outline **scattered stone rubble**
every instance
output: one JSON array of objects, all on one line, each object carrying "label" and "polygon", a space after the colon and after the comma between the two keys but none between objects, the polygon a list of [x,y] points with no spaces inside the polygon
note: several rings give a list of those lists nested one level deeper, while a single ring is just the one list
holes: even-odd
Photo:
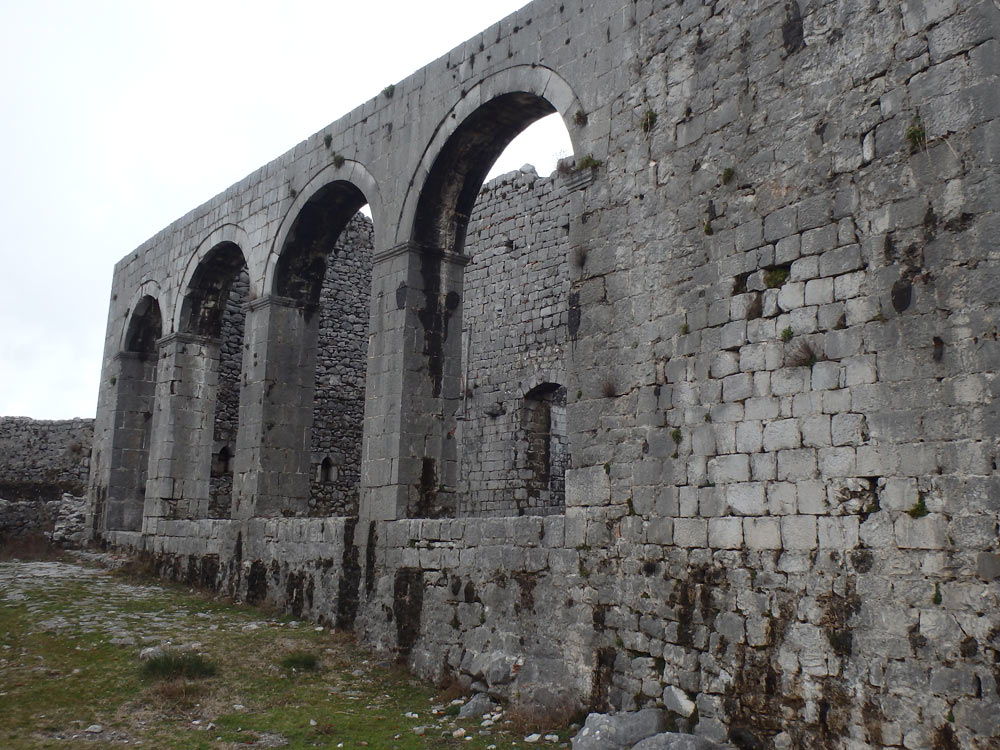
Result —
[{"label": "scattered stone rubble", "polygon": [[64,493],[59,500],[43,501],[11,501],[0,499],[0,539],[18,537],[45,536],[55,545],[65,547],[77,547],[85,541],[85,520],[87,509],[87,499]]}]

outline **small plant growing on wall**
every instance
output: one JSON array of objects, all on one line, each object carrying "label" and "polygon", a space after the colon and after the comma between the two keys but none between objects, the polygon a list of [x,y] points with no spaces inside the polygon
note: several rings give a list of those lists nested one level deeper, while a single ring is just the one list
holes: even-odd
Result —
[{"label": "small plant growing on wall", "polygon": [[648,135],[655,126],[657,119],[657,114],[652,110],[647,110],[643,115],[640,123],[642,131],[644,134]]},{"label": "small plant growing on wall", "polygon": [[576,169],[580,171],[588,169],[595,169],[601,166],[602,162],[591,155],[589,154],[576,161]]},{"label": "small plant growing on wall", "polygon": [[780,337],[783,342],[788,343],[793,337],[793,331],[791,327],[792,326],[788,326],[780,332]]},{"label": "small plant growing on wall", "polygon": [[613,378],[605,378],[600,385],[602,395],[607,398],[612,398],[617,396],[618,389],[617,384]]},{"label": "small plant growing on wall", "polygon": [[577,110],[574,116],[574,123],[579,127],[585,127],[588,123],[588,115],[582,110]]},{"label": "small plant growing on wall", "polygon": [[323,140],[325,147],[329,149],[332,143],[332,135],[328,133],[324,135]]},{"label": "small plant growing on wall", "polygon": [[910,153],[914,153],[919,150],[925,150],[927,146],[927,136],[919,115],[914,115],[911,123],[904,132],[904,138],[910,149]]},{"label": "small plant growing on wall", "polygon": [[911,509],[907,512],[910,517],[916,519],[924,517],[928,515],[929,511],[927,507],[923,496],[920,495],[917,501]]},{"label": "small plant growing on wall", "polygon": [[335,168],[341,168],[344,164],[346,160],[344,156],[339,153],[335,153],[332,158],[332,162]]},{"label": "small plant growing on wall", "polygon": [[676,459],[679,457],[679,448],[682,441],[682,433],[680,428],[674,428],[671,432],[671,437],[675,445],[675,451],[671,454],[671,458]]},{"label": "small plant growing on wall", "polygon": [[707,219],[704,224],[703,230],[705,235],[710,236],[714,234],[714,231],[710,219]]},{"label": "small plant growing on wall", "polygon": [[[811,367],[819,361],[819,357],[817,353],[810,344],[802,341],[788,357],[788,365],[792,367]],[[784,331],[782,335],[784,339]]]},{"label": "small plant growing on wall", "polygon": [[383,89],[382,93],[384,97],[388,99],[392,99],[394,95],[395,91],[395,87],[392,83]]},{"label": "small plant growing on wall", "polygon": [[770,289],[781,287],[788,279],[791,271],[785,267],[773,267],[764,270],[763,280],[766,287]]}]

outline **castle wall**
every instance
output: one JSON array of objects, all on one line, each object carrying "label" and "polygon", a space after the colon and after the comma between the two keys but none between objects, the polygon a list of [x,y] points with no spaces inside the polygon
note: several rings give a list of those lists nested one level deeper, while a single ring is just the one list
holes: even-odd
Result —
[{"label": "castle wall", "polygon": [[0,498],[10,501],[59,500],[63,492],[83,497],[87,483],[93,427],[93,419],[42,421],[21,417],[0,417]]},{"label": "castle wall", "polygon": [[[992,747],[1000,736],[996,665],[1000,652],[997,421],[1000,146],[1000,9],[993,0],[924,2],[606,3],[538,0],[349,114],[154,237],[117,266],[105,361],[117,354],[131,299],[157,288],[168,335],[176,329],[189,270],[218,241],[236,242],[246,251],[252,298],[273,296],[273,268],[291,223],[326,186],[351,183],[370,201],[374,224],[358,519],[283,518],[263,504],[260,519],[174,521],[147,512],[142,533],[102,532],[105,540],[153,555],[166,575],[193,580],[353,627],[368,644],[399,656],[422,676],[458,680],[545,708],[664,705],[698,735],[769,748]],[[581,167],[549,183],[519,176],[487,193],[462,247],[457,195],[483,141],[540,114],[542,99],[561,113]],[[569,463],[562,505],[525,502],[534,473],[517,462],[538,454],[544,419],[519,421],[529,391],[547,381],[564,386]],[[114,434],[112,379],[103,377],[94,456]],[[245,470],[279,501],[286,475],[250,461]],[[177,452],[158,482],[200,488]],[[265,386],[271,416],[299,407]],[[297,436],[280,433],[281,451]]]}]

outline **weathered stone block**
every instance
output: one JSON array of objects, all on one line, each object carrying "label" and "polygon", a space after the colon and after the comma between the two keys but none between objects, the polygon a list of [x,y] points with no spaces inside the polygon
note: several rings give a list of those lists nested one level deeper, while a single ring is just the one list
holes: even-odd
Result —
[{"label": "weathered stone block", "polygon": [[786,516],[781,519],[781,536],[783,548],[789,550],[811,550],[817,548],[817,529],[816,516]]}]

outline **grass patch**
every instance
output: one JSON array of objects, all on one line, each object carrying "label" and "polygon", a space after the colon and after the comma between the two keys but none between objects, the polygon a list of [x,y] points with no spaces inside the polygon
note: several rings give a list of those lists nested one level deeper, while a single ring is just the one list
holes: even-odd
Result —
[{"label": "grass patch", "polygon": [[[66,563],[0,563],[0,588],[7,595],[0,610],[0,663],[0,690],[5,692],[0,713],[0,745],[6,750],[116,747],[137,745],[158,750],[221,749],[243,745],[270,746],[279,739],[288,747],[349,748],[363,746],[371,750],[419,750],[448,747],[475,750],[521,746],[529,722],[512,710],[481,736],[480,718],[459,720],[451,703],[461,692],[457,683],[441,693],[397,667],[384,664],[358,645],[351,634],[320,629],[279,614],[194,593],[187,587],[157,580],[141,582],[134,569],[126,578]],[[137,656],[142,647],[150,643],[189,644],[175,650],[182,656],[209,653],[217,671],[211,680],[182,675],[145,678]],[[322,668],[288,673],[281,660],[296,654],[313,655]],[[567,740],[570,732],[553,717],[542,716],[537,724]],[[100,723],[105,733],[85,736],[85,728]],[[452,737],[458,727],[465,728],[470,739]],[[54,577],[53,565],[67,574]]]},{"label": "grass patch", "polygon": [[180,653],[171,651],[154,657],[145,662],[142,667],[141,672],[144,677],[157,680],[175,680],[181,678],[190,679],[201,679],[216,676],[216,665],[199,654],[193,653]]},{"label": "grass patch", "polygon": [[284,669],[294,671],[314,671],[320,668],[320,664],[317,656],[313,653],[302,651],[297,651],[287,655],[282,659],[281,665]]}]

